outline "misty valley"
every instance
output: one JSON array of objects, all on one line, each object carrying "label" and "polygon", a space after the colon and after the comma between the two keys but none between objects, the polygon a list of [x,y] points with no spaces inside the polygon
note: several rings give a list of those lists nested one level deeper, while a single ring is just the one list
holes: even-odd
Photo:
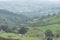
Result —
[{"label": "misty valley", "polygon": [[39,0],[37,1],[38,0],[33,1],[35,0],[31,1],[33,0],[29,1],[27,0],[23,1],[25,0],[19,2],[19,1],[14,0],[16,1],[9,1],[5,0],[7,1],[0,1],[0,40],[60,40],[60,4],[59,6],[60,3],[51,2],[47,0],[45,1],[40,1]]}]

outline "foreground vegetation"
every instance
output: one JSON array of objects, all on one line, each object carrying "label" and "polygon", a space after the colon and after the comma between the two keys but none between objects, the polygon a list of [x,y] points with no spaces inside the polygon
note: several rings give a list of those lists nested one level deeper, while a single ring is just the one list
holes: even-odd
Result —
[{"label": "foreground vegetation", "polygon": [[[6,10],[3,10],[6,11],[6,13],[3,12],[1,13],[0,13],[1,15],[0,15],[1,17],[0,17],[0,37],[3,37],[3,38],[11,38],[12,39],[13,38],[13,39],[19,39],[19,40],[53,40],[53,39],[55,40],[55,39],[60,40],[60,13],[59,14],[55,14],[55,13],[51,15],[49,14],[47,16],[44,16],[40,18],[40,17],[35,17],[35,18],[29,20],[29,18],[27,18],[27,20],[24,21],[25,18],[26,18],[26,16],[22,18],[22,16],[18,15],[12,13],[13,15],[10,14],[7,14],[7,11]],[[4,17],[2,15],[4,15]],[[8,12],[11,13],[8,11]],[[22,23],[19,22],[22,22]],[[3,13],[3,14],[2,14]],[[21,20],[20,19],[21,19]],[[23,23],[23,24],[22,24]]]},{"label": "foreground vegetation", "polygon": [[[60,25],[59,24],[55,24],[53,25],[49,25],[45,27],[38,27],[32,28],[22,37],[15,33],[12,33],[0,32],[0,37],[11,38],[16,38],[22,40],[43,40],[44,38],[44,34],[47,29],[50,29],[53,33],[55,36],[57,32],[60,36],[60,34],[59,29],[60,31]],[[58,38],[54,37],[53,39],[55,40],[56,39],[60,40],[59,38],[60,38],[59,36]]]}]

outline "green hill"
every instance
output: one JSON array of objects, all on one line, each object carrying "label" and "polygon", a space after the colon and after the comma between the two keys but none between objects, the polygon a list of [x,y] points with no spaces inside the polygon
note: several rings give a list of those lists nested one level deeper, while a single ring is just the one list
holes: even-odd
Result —
[{"label": "green hill", "polygon": [[6,28],[7,30],[6,26],[7,28],[8,26],[8,30],[13,31],[11,30],[17,27],[20,27],[20,25],[26,23],[29,19],[27,16],[20,14],[15,13],[7,10],[1,9],[0,10],[0,29],[3,24],[3,28],[5,29]]},{"label": "green hill", "polygon": [[0,22],[4,21],[7,22],[11,22],[17,24],[21,24],[26,22],[30,19],[28,17],[24,15],[11,12],[7,10],[1,9],[0,10]]},{"label": "green hill", "polygon": [[[22,40],[25,40],[25,39],[28,40],[29,39],[30,40],[31,39],[31,40],[35,40],[35,38],[38,39],[38,40],[41,39],[42,40],[44,36],[44,33],[47,29],[50,29],[54,34],[59,31],[58,30],[60,30],[60,14],[56,14],[56,15],[49,16],[49,17],[47,16],[45,18],[41,19],[39,17],[33,19],[35,19],[29,20],[29,18],[24,15],[20,14],[19,15],[9,11],[6,11],[6,10],[0,10],[1,12],[0,12],[0,26],[2,24],[5,26],[6,25],[8,26],[8,29],[9,29],[8,31],[10,30],[12,32],[12,29],[17,27],[18,24],[19,26],[18,28],[20,28],[20,26],[27,27],[29,28],[28,32],[24,35],[24,37],[22,37]],[[13,35],[11,35],[12,36],[12,38],[15,38],[14,36],[17,36],[16,34],[13,33]],[[4,36],[5,34],[2,32],[1,37],[6,37]],[[9,35],[6,36],[7,38],[10,34],[9,33],[6,33],[6,34],[9,34]],[[20,25],[20,24],[23,24],[23,25]],[[16,31],[17,29],[15,29]],[[26,22],[28,22],[26,23]],[[23,23],[24,23],[24,24]],[[14,31],[13,31],[14,32]],[[4,34],[4,35],[3,35]],[[16,38],[17,38],[17,37]],[[18,38],[19,38],[19,37]]]},{"label": "green hill", "polygon": [[[53,32],[54,35],[58,34],[59,36],[60,32],[60,14],[56,14],[58,15],[54,15],[41,20],[39,19],[33,19],[32,21],[26,22],[28,23],[24,25],[31,28],[30,29],[27,33],[26,36],[33,37],[37,37],[39,39],[43,40],[45,31],[49,29]],[[56,39],[59,40],[57,38],[53,38],[54,40]]]},{"label": "green hill", "polygon": [[31,21],[27,22],[27,24],[26,25],[30,27],[38,27],[51,25],[56,24],[60,24],[60,14],[55,14],[57,15],[53,15],[49,17],[47,16],[46,18],[42,19],[38,18],[34,19]]}]

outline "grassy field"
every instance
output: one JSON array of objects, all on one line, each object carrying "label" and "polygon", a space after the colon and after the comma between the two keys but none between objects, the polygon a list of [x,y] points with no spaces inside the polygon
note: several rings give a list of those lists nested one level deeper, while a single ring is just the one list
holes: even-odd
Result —
[{"label": "grassy field", "polygon": [[[54,34],[57,30],[60,30],[60,25],[59,24],[54,24],[54,25],[44,26],[44,27],[36,27],[36,30],[37,28],[40,29],[40,31],[34,31],[34,30],[31,30],[26,34],[27,36],[25,36],[21,38],[20,36],[18,36],[18,34],[15,34],[15,33],[5,33],[5,32],[0,32],[0,37],[5,37],[5,38],[16,38],[21,40],[39,40],[39,39],[42,40],[42,36],[40,38],[37,38],[37,37],[30,37],[31,34],[33,36],[37,34],[39,35],[39,34],[42,35],[43,32],[45,32],[48,29],[52,30]],[[33,32],[30,34],[30,32]],[[29,35],[29,36],[28,35]],[[10,37],[9,37],[10,36]],[[55,39],[54,39],[55,40]],[[59,40],[59,39],[58,40]]]},{"label": "grassy field", "polygon": [[60,30],[60,24],[53,24],[55,25],[50,25],[42,27],[38,27],[41,28],[39,29],[44,31],[48,29],[49,29],[53,31]]},{"label": "grassy field", "polygon": [[[21,37],[17,35],[19,34],[10,33],[0,32],[0,37],[9,38],[15,39],[26,40],[38,40],[38,38],[32,37]],[[11,37],[8,37],[9,36]]]}]

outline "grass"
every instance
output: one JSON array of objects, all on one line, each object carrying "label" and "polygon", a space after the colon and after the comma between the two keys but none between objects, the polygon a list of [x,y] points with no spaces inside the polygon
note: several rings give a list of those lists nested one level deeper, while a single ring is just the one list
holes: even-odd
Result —
[{"label": "grass", "polygon": [[[29,30],[30,32],[31,33],[25,34],[29,36],[25,36],[21,38],[19,38],[21,37],[17,35],[19,34],[11,33],[0,32],[0,37],[11,38],[17,38],[21,40],[40,40],[38,39],[42,40],[42,37],[44,36],[40,36],[40,38],[34,37],[30,37],[30,35],[34,35],[33,36],[38,34],[41,35],[42,35],[42,32],[44,32],[48,29],[52,30],[54,34],[56,31],[56,30],[60,30],[60,24],[53,24],[55,25],[50,25],[42,27],[36,27],[36,29],[41,29],[38,31],[33,30]],[[32,27],[32,29],[33,29],[33,28]],[[8,37],[9,36],[11,37]]]},{"label": "grass", "polygon": [[45,30],[49,29],[53,31],[60,30],[60,24],[55,24],[53,25],[49,25],[44,27],[40,27],[39,26],[40,30],[46,31]]},{"label": "grass", "polygon": [[[17,35],[19,34],[10,33],[0,32],[0,37],[9,38],[17,39],[15,38],[22,40],[37,40],[37,38],[33,37],[23,37],[21,38]],[[7,37],[10,36],[12,37]]]},{"label": "grass", "polygon": [[38,38],[34,37],[23,37],[22,40],[38,40]]},{"label": "grass", "polygon": [[[41,40],[42,37],[43,39],[44,32],[48,29],[50,29],[54,34],[58,31],[56,30],[60,30],[60,24],[52,24],[54,25],[50,25],[41,27],[38,27],[34,28],[38,30],[35,31],[32,27],[30,31],[29,29],[29,33],[28,31],[27,36],[31,36],[34,35],[32,36],[40,35],[40,40]],[[29,39],[29,38],[28,37],[28,39]],[[54,39],[55,39],[55,38],[54,37]]]},{"label": "grass", "polygon": [[17,39],[16,38],[18,39],[19,38],[18,34],[12,33],[10,33],[0,32],[0,37],[9,38]]}]

